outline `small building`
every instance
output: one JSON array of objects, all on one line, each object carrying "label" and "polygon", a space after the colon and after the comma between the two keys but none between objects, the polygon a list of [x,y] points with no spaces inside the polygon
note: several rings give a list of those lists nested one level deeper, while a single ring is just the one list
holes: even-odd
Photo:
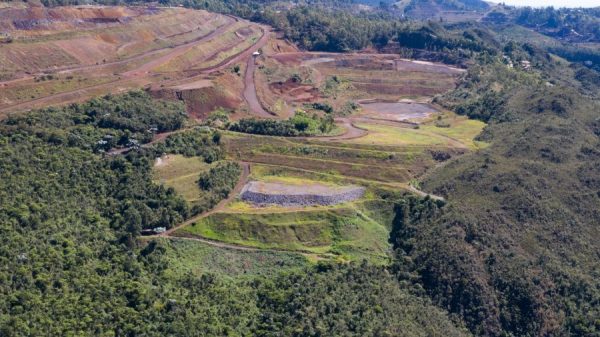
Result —
[{"label": "small building", "polygon": [[155,235],[160,234],[166,232],[166,227],[154,227],[156,228],[148,229],[144,229],[141,231],[141,235],[146,236],[151,235]]},{"label": "small building", "polygon": [[153,229],[154,233],[158,234],[166,232],[166,227],[156,227]]}]

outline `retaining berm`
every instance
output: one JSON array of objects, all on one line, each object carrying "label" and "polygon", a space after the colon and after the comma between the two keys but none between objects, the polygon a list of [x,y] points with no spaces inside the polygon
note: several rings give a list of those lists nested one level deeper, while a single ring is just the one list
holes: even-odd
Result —
[{"label": "retaining berm", "polygon": [[259,205],[301,206],[322,205],[332,205],[355,200],[361,198],[365,192],[365,188],[358,186],[330,186],[318,184],[294,185],[290,185],[278,183],[271,183],[255,181],[250,181],[243,189],[241,193],[241,200]]}]

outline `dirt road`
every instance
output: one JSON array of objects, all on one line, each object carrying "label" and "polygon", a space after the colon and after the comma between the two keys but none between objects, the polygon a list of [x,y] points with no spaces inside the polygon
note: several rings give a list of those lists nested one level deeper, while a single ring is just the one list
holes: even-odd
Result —
[{"label": "dirt road", "polygon": [[333,141],[348,140],[362,137],[367,135],[368,131],[362,128],[357,127],[353,123],[353,119],[345,117],[343,118],[336,118],[335,120],[340,126],[340,124],[344,127],[346,131],[342,135],[332,136],[325,136],[307,137],[303,138],[309,139],[313,139],[325,141]]},{"label": "dirt road", "polygon": [[255,46],[256,47],[253,51],[249,52],[244,80],[244,89],[243,94],[244,98],[247,102],[252,113],[260,117],[270,118],[274,115],[265,110],[259,100],[256,89],[255,80],[256,62],[255,57],[251,54],[264,46],[267,42],[269,37],[269,33],[267,29],[264,35]]},{"label": "dirt road", "polygon": [[244,81],[244,90],[243,94],[244,98],[247,102],[250,109],[253,114],[258,116],[268,118],[273,116],[270,113],[266,111],[260,103],[257,95],[254,76],[255,70],[255,59],[253,55],[248,59]]},{"label": "dirt road", "polygon": [[[245,246],[225,243],[225,242],[211,240],[203,238],[196,236],[169,236],[168,239],[174,239],[189,240],[203,243],[219,248],[229,249],[241,251],[257,252],[272,251],[269,249],[265,249]],[[153,238],[149,236],[143,238]]]}]

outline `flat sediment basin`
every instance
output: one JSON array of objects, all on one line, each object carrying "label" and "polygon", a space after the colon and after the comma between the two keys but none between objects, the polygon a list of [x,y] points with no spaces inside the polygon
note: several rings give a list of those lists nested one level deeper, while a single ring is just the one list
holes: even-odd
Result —
[{"label": "flat sediment basin", "polygon": [[386,119],[400,121],[404,121],[418,119],[423,119],[428,117],[432,114],[439,112],[438,110],[428,104],[407,102],[380,102],[375,101],[371,102],[361,102],[360,105],[366,110],[375,114],[376,118]]},{"label": "flat sediment basin", "polygon": [[250,181],[243,189],[241,193],[241,200],[259,205],[272,205],[289,206],[332,205],[355,200],[361,198],[364,194],[366,188],[352,185],[348,186],[331,186],[320,184],[292,185],[293,184],[272,183],[256,181]]}]

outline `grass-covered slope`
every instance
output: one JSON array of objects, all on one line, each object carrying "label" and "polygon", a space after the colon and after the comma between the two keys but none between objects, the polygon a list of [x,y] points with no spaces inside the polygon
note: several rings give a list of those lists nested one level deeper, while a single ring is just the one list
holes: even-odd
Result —
[{"label": "grass-covered slope", "polygon": [[349,205],[345,207],[326,208],[315,210],[309,209],[268,213],[261,212],[255,213],[251,211],[243,213],[218,213],[184,228],[180,235],[195,234],[206,238],[260,248],[271,248],[284,250],[308,252],[320,254],[325,253],[335,253],[343,259],[351,259],[355,260],[368,259],[378,262],[386,260],[388,230],[384,224],[380,224],[363,214],[359,208]]}]

